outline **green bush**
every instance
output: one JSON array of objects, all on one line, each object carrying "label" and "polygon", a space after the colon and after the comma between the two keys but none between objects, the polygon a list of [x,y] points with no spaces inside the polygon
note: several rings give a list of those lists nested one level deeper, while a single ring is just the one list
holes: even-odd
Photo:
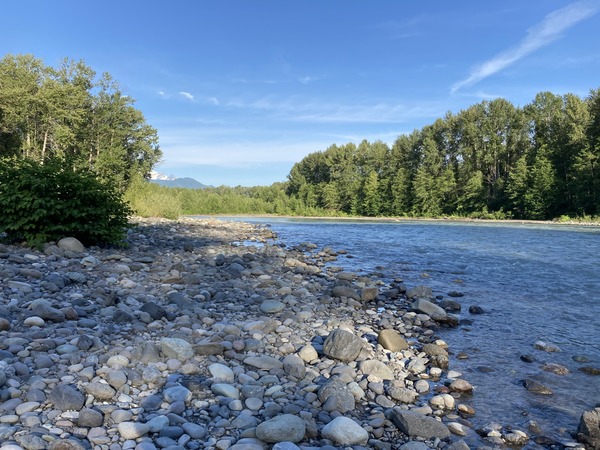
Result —
[{"label": "green bush", "polygon": [[162,217],[170,219],[176,219],[183,213],[181,201],[177,196],[177,192],[175,190],[157,185],[140,178],[134,178],[131,182],[125,194],[125,199],[130,205],[134,212],[141,217]]},{"label": "green bush", "polygon": [[69,236],[75,237],[86,245],[115,245],[120,244],[129,226],[128,217],[132,212],[122,198],[120,193],[112,184],[99,181],[91,171],[84,169],[74,169],[62,159],[46,160],[43,165],[34,161],[13,158],[0,160],[0,233],[5,233],[7,238],[12,241],[26,241],[29,245],[38,246],[46,242]]}]

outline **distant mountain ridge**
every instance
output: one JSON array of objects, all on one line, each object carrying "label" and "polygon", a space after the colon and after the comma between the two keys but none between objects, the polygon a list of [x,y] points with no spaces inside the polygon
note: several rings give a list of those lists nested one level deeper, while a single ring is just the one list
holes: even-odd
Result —
[{"label": "distant mountain ridge", "polygon": [[202,189],[211,187],[211,186],[203,184],[192,178],[187,177],[179,178],[172,176],[165,175],[154,171],[152,171],[151,174],[150,182],[166,187],[196,189]]}]

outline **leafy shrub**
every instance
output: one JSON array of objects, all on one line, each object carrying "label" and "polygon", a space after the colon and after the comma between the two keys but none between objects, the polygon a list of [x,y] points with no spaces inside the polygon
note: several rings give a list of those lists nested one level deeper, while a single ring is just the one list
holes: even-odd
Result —
[{"label": "leafy shrub", "polygon": [[135,178],[130,184],[125,194],[125,199],[130,205],[134,212],[141,217],[162,217],[170,219],[177,219],[182,213],[182,206],[181,201],[177,196],[177,192],[173,189],[153,184],[141,178]]},{"label": "leafy shrub", "polygon": [[128,220],[131,211],[121,198],[121,194],[112,184],[100,182],[91,171],[84,169],[74,169],[62,159],[47,160],[43,164],[30,160],[13,158],[0,160],[0,232],[6,233],[8,239],[14,241],[23,240],[35,246],[67,236],[74,236],[86,245],[115,245],[121,242],[129,225]]},{"label": "leafy shrub", "polygon": [[505,212],[501,209],[497,211],[488,212],[487,207],[483,207],[483,211],[478,211],[471,213],[468,217],[472,219],[491,220],[508,220],[512,218],[510,213]]}]

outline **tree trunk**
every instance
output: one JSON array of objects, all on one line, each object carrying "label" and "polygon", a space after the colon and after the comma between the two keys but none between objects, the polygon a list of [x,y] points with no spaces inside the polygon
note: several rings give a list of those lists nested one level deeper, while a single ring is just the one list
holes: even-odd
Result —
[{"label": "tree trunk", "polygon": [[42,166],[44,163],[46,150],[48,137],[48,130],[46,130],[44,134],[44,138],[43,143],[41,154],[41,160],[40,162]]}]

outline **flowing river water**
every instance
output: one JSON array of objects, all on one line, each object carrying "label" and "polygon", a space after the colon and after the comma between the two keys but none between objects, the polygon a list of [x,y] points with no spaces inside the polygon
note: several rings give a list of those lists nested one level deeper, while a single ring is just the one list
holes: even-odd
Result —
[{"label": "flowing river water", "polygon": [[[438,335],[448,343],[452,353],[450,368],[462,372],[475,388],[471,403],[477,412],[472,421],[478,427],[493,421],[529,432],[528,427],[533,420],[545,435],[562,442],[572,441],[569,433],[576,430],[581,414],[600,403],[600,377],[587,374],[579,370],[582,366],[600,367],[600,227],[546,224],[493,223],[438,221],[405,221],[391,222],[245,218],[244,220],[269,224],[279,237],[279,241],[289,246],[305,242],[347,250],[351,258],[340,257],[334,264],[350,271],[379,272],[385,281],[400,277],[409,288],[418,285],[430,286],[436,295],[447,297],[450,291],[460,291],[465,296],[455,299],[463,305],[458,317],[463,321],[457,329],[440,329]],[[524,388],[523,379],[538,381],[554,392],[549,396],[534,394]],[[570,370],[565,376],[542,370],[545,363],[561,364]],[[560,352],[546,352],[533,347],[539,340],[559,347]],[[484,309],[484,314],[472,315],[468,311],[473,304]],[[529,363],[521,360],[524,354],[535,360]],[[456,358],[459,353],[466,355],[467,359]]]}]

